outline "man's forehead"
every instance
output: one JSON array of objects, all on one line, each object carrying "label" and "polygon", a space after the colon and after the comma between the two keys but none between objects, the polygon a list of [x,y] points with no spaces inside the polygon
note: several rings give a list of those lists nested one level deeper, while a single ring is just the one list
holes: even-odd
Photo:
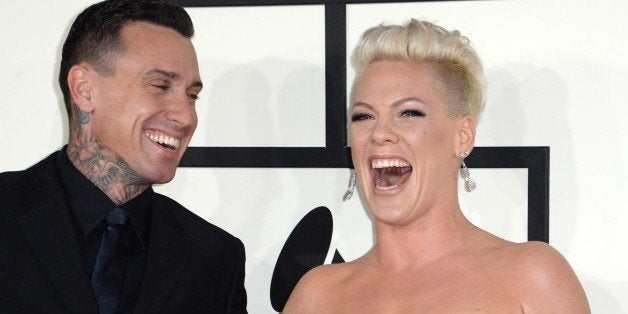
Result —
[{"label": "man's forehead", "polygon": [[176,81],[189,79],[195,81],[190,86],[202,86],[198,73],[198,67],[195,50],[189,38],[182,35],[174,29],[142,21],[135,21],[124,24],[120,35],[125,45],[125,52],[121,57],[128,60],[123,61],[125,65],[140,71],[136,74],[138,78],[144,80],[161,77]]}]

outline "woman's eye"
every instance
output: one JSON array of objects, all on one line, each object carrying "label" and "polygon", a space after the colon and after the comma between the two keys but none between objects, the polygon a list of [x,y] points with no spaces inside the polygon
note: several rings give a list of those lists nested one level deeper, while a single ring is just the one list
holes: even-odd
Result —
[{"label": "woman's eye", "polygon": [[194,100],[198,100],[200,98],[199,95],[195,94],[188,94],[189,97]]},{"label": "woman's eye", "polygon": [[419,110],[415,109],[409,109],[401,112],[401,116],[404,117],[425,117],[425,113]]},{"label": "woman's eye", "polygon": [[351,121],[354,122],[366,120],[373,118],[370,115],[362,113],[356,113],[351,116]]}]

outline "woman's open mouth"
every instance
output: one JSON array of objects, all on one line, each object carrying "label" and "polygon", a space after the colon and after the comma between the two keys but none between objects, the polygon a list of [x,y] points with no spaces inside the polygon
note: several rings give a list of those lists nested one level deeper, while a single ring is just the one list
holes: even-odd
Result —
[{"label": "woman's open mouth", "polygon": [[385,191],[393,189],[405,183],[409,177],[412,171],[412,166],[407,161],[399,159],[372,159],[372,172],[373,180],[377,189]]}]

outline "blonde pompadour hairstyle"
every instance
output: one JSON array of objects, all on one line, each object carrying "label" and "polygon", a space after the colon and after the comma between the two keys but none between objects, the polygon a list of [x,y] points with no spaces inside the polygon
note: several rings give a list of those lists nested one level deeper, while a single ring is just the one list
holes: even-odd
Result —
[{"label": "blonde pompadour hairstyle", "polygon": [[352,64],[356,72],[356,82],[367,67],[378,61],[399,61],[432,65],[440,77],[439,84],[447,100],[448,106],[448,113],[453,116],[471,115],[477,123],[485,102],[486,84],[481,61],[468,39],[460,34],[457,30],[449,31],[442,27],[429,22],[412,19],[402,25],[379,25],[366,30],[362,36],[352,55]]}]

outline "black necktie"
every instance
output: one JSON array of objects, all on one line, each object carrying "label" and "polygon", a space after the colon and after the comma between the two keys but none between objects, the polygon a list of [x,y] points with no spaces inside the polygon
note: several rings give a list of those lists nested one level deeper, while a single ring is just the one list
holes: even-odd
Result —
[{"label": "black necktie", "polygon": [[125,246],[123,240],[124,227],[128,222],[128,217],[125,212],[118,208],[114,208],[105,219],[107,224],[96,260],[91,282],[93,290],[99,306],[100,314],[113,314],[117,312],[120,297],[125,274],[126,254]]}]

